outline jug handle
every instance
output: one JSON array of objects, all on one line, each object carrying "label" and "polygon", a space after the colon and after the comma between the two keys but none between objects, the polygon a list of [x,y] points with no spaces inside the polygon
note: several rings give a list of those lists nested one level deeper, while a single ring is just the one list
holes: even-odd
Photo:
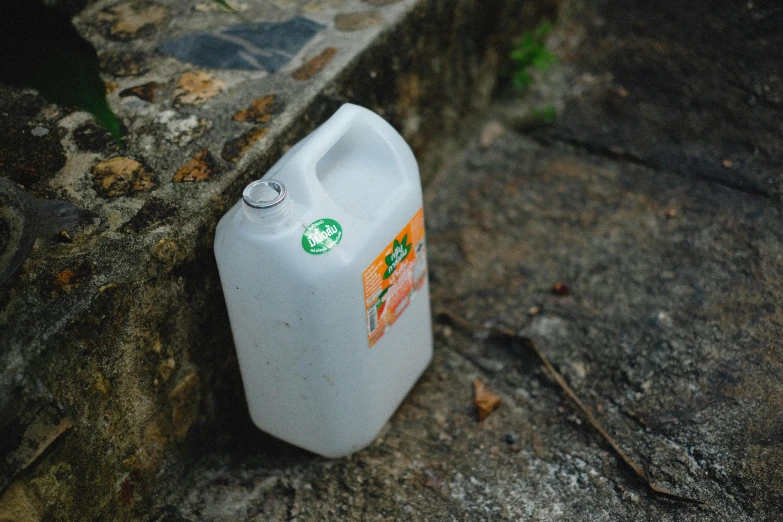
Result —
[{"label": "jug handle", "polygon": [[[337,110],[335,114],[309,135],[300,148],[281,170],[293,170],[293,172],[304,172],[303,176],[292,175],[288,185],[297,185],[295,191],[300,195],[298,204],[303,203],[308,208],[312,206],[315,200],[329,197],[319,180],[316,171],[317,163],[351,128],[354,124],[361,120],[372,127],[384,139],[396,158],[403,174],[403,184],[394,191],[406,191],[419,184],[419,174],[417,162],[409,146],[394,128],[380,116],[373,112],[357,105],[346,103]],[[394,197],[389,197],[381,207],[381,211],[388,205],[394,204]]]}]

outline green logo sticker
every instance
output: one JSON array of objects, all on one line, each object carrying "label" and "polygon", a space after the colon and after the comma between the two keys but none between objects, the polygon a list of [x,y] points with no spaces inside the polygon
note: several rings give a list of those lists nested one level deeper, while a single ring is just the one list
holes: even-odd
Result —
[{"label": "green logo sticker", "polygon": [[328,218],[324,218],[315,221],[308,225],[303,234],[302,239],[302,245],[305,251],[315,255],[325,253],[332,249],[341,241],[343,234],[342,227],[337,221]]}]

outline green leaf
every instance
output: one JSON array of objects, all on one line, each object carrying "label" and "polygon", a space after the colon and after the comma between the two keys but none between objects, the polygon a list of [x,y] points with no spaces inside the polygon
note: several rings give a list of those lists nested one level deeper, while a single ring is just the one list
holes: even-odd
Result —
[{"label": "green leaf", "polygon": [[544,50],[534,58],[532,62],[532,66],[540,70],[547,70],[550,68],[550,64],[556,62],[556,57],[548,51]]},{"label": "green leaf", "polygon": [[527,88],[532,82],[532,77],[524,71],[518,71],[512,78],[515,87],[519,90],[523,90]]},{"label": "green leaf", "polygon": [[548,34],[552,28],[552,24],[549,22],[544,22],[538,26],[539,27],[535,30],[536,40],[543,40]]},{"label": "green leaf", "polygon": [[511,59],[523,65],[527,64],[529,61],[529,54],[527,50],[518,49],[514,51],[510,54]]},{"label": "green leaf", "polygon": [[516,62],[516,67],[512,75],[512,80],[515,87],[519,90],[524,90],[532,83],[533,79],[529,73],[529,69],[533,68],[541,70],[548,70],[551,63],[556,62],[556,57],[546,49],[546,44],[545,39],[552,27],[551,23],[545,22],[540,25],[532,32],[527,32],[520,36],[519,42],[509,55],[512,61]]},{"label": "green leaf", "polygon": [[557,116],[557,112],[556,108],[552,105],[548,105],[541,109],[533,108],[531,110],[531,115],[535,118],[547,124],[551,123],[555,120]]},{"label": "green leaf", "polygon": [[403,247],[405,247],[407,243],[408,235],[406,234],[402,239],[400,243]]},{"label": "green leaf", "polygon": [[45,98],[60,105],[74,107],[90,112],[112,135],[117,143],[121,145],[121,133],[119,121],[106,100],[104,83],[101,78],[98,56],[92,45],[81,37],[71,23],[69,13],[59,3],[51,7],[37,0],[2,2],[0,9],[0,45],[3,50],[3,65],[0,69],[0,82],[11,85],[36,89]]}]

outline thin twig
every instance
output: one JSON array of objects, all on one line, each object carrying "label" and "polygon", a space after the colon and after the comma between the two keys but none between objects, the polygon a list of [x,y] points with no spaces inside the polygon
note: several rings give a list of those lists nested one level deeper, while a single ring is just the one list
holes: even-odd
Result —
[{"label": "thin twig", "polygon": [[507,337],[521,341],[531,349],[543,364],[564,393],[573,401],[592,427],[596,430],[615,453],[643,482],[653,493],[675,500],[703,504],[702,500],[672,493],[654,484],[647,475],[645,471],[626,454],[609,434],[559,373],[555,369],[544,354],[532,339],[518,334],[510,329],[502,327],[489,327],[469,321],[454,313],[447,310],[440,310],[439,315],[446,317],[455,325],[465,330],[474,331],[483,331],[503,337]]}]

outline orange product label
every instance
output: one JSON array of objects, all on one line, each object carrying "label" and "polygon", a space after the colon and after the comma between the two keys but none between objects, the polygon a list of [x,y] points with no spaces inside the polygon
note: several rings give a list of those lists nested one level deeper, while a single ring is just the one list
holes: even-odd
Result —
[{"label": "orange product label", "polygon": [[417,213],[370,265],[363,273],[368,334],[368,343],[371,348],[383,335],[387,327],[393,325],[407,307],[414,292],[422,286],[426,277],[426,252],[423,209],[419,209]]}]

